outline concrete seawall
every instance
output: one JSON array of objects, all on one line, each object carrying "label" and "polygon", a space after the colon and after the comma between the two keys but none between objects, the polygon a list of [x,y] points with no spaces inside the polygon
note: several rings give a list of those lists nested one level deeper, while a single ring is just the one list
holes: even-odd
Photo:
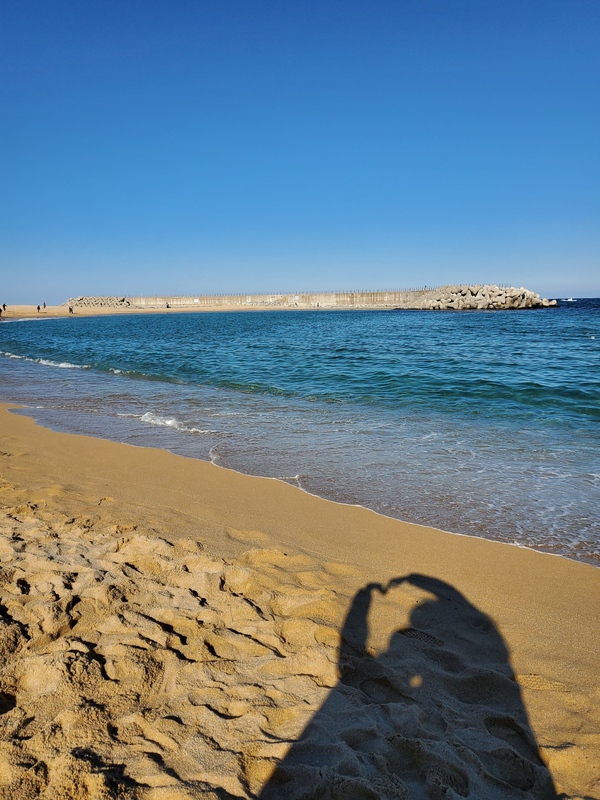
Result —
[{"label": "concrete seawall", "polygon": [[172,307],[185,306],[194,307],[237,306],[244,307],[263,306],[294,308],[327,308],[394,307],[412,302],[416,303],[431,290],[424,288],[406,290],[329,292],[311,293],[265,294],[211,295],[204,296],[198,295],[163,297],[135,297],[127,298],[132,306],[143,307],[155,307],[168,304]]},{"label": "concrete seawall", "polygon": [[149,309],[172,308],[247,308],[313,308],[342,309],[377,308],[426,310],[491,310],[537,308],[556,306],[556,301],[550,301],[527,289],[494,285],[453,285],[440,287],[427,287],[398,290],[329,292],[315,293],[160,296],[98,297],[82,297],[72,298],[62,304],[70,306]]}]

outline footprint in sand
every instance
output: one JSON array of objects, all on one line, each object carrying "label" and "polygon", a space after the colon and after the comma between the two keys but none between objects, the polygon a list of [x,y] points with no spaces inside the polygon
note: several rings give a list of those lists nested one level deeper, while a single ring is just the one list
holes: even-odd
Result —
[{"label": "footprint in sand", "polygon": [[[0,515],[0,799],[71,798],[151,800],[258,798],[262,800],[368,800],[470,797],[509,800],[555,798],[553,783],[539,756],[504,643],[494,624],[451,586],[424,576],[410,575],[386,586],[371,585],[354,594],[358,574],[349,567],[321,562],[306,554],[275,549],[253,532],[240,534],[243,542],[258,545],[231,564],[209,555],[192,539],[169,542],[103,516],[70,518],[29,505]],[[368,649],[370,607],[385,595],[386,615],[404,616],[406,607],[393,601],[393,585],[411,601],[410,618],[377,653]]]}]

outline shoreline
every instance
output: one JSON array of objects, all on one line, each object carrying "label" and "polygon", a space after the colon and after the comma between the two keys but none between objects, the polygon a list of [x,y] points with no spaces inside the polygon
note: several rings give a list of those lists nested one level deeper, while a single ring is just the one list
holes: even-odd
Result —
[{"label": "shoreline", "polygon": [[[294,311],[313,310],[315,309],[293,308],[268,306],[242,307],[235,305],[204,307],[144,308],[87,307],[75,307],[75,314],[69,314],[67,307],[59,306],[48,306],[38,313],[35,305],[15,305],[7,306],[7,310],[2,313],[1,320],[32,319],[48,319],[71,318],[99,316],[114,316],[138,314],[161,314],[238,311],[276,311],[283,310]],[[385,307],[373,306],[363,310],[386,310]],[[321,309],[325,310],[347,310],[345,309]]]},{"label": "shoreline", "polygon": [[279,477],[249,473],[217,463],[211,459],[194,456],[181,455],[166,447],[155,447],[150,445],[121,442],[112,439],[95,436],[91,433],[81,434],[60,431],[56,431],[36,419],[34,415],[35,407],[0,401],[0,409],[8,409],[9,413],[20,410],[28,410],[33,413],[22,415],[33,421],[35,425],[51,432],[69,436],[74,435],[131,447],[145,451],[150,450],[168,453],[173,456],[203,463],[236,475],[285,484],[310,497],[343,507],[360,510],[374,514],[384,519],[427,530],[431,530],[451,536],[455,536],[495,543],[567,560],[579,564],[584,564],[600,571],[600,564],[580,560],[563,553],[546,550],[517,542],[508,542],[501,539],[470,533],[464,533],[408,520],[392,516],[365,505],[337,500],[310,491],[300,485],[295,485]]},{"label": "shoreline", "polygon": [[[331,608],[319,607],[318,619],[328,618],[331,630],[339,630],[353,594],[370,580],[384,585],[398,575],[419,573],[451,586],[489,619],[505,642],[541,756],[549,766],[557,787],[571,797],[591,796],[597,787],[592,763],[600,757],[597,675],[600,670],[600,648],[596,633],[600,609],[600,573],[594,566],[522,547],[406,523],[363,508],[324,500],[276,479],[251,477],[216,465],[163,451],[71,434],[56,433],[38,425],[31,418],[8,413],[13,404],[0,405],[0,439],[3,491],[34,508],[10,512],[26,526],[58,514],[91,521],[81,525],[82,535],[108,523],[129,542],[148,541],[148,549],[127,581],[154,580],[151,552],[200,541],[206,557],[230,565],[237,575],[269,575],[271,603],[293,595],[303,608],[330,596]],[[374,652],[385,651],[391,612],[405,614],[415,599],[415,589],[375,611],[370,623]],[[254,788],[273,772],[273,758],[252,779]],[[297,738],[308,719],[302,718],[290,740]],[[245,590],[237,589],[227,602],[233,603]],[[69,529],[52,522],[61,537]],[[282,560],[306,566],[285,568]],[[329,685],[318,690],[321,704]],[[331,663],[331,650],[323,662]]]}]

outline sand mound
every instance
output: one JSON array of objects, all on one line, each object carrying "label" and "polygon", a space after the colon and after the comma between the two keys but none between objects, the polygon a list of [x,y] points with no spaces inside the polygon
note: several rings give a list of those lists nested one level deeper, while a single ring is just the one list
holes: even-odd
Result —
[{"label": "sand mound", "polygon": [[66,519],[28,505],[5,510],[1,520],[0,646],[4,665],[0,674],[0,797],[248,797],[257,792],[336,682],[338,630],[330,626],[342,617],[348,598],[331,590],[328,570],[306,556],[288,557],[279,551],[251,551],[235,566],[205,555],[196,541],[169,542],[88,518]]},{"label": "sand mound", "polygon": [[[373,586],[354,594],[357,573],[341,564],[325,564],[307,555],[265,547],[251,549],[234,563],[210,556],[192,539],[171,543],[134,528],[115,525],[108,516],[70,518],[34,505],[5,508],[0,517],[0,798],[8,798],[300,798],[546,798],[554,796],[551,778],[541,762],[503,643],[492,622],[445,583],[411,575],[396,588]],[[376,628],[377,620],[388,620],[388,635],[368,639],[368,623]],[[388,641],[391,627],[406,622]]]}]

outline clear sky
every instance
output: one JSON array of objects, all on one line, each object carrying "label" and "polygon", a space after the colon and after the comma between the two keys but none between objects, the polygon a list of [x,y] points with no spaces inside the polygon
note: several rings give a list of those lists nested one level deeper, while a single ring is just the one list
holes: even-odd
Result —
[{"label": "clear sky", "polygon": [[494,282],[524,285],[548,296],[600,296],[600,1],[592,0],[168,0],[2,0],[0,14],[0,302],[56,302],[78,294],[198,293],[329,289],[392,288],[462,282]]}]

